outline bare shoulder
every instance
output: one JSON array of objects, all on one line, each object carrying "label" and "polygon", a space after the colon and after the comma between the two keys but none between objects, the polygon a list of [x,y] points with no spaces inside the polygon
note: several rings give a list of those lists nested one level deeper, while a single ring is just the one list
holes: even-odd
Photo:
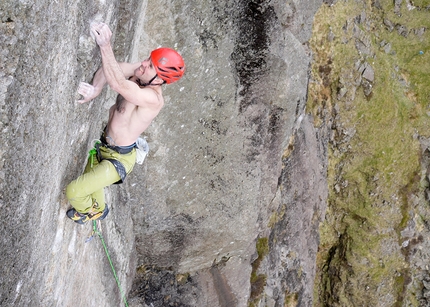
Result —
[{"label": "bare shoulder", "polygon": [[156,88],[152,87],[145,87],[141,88],[141,93],[144,93],[143,97],[145,97],[145,102],[148,106],[157,107],[155,108],[160,107],[164,105],[164,99],[162,95],[162,92],[161,87]]}]

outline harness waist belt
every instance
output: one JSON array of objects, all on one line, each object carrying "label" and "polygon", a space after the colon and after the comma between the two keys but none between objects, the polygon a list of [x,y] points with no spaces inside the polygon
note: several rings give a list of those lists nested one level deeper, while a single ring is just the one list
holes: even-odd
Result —
[{"label": "harness waist belt", "polygon": [[125,146],[113,146],[109,144],[108,143],[103,133],[100,138],[100,140],[103,146],[105,147],[113,150],[120,154],[126,154],[130,153],[136,146],[136,143],[131,144],[133,145]]}]

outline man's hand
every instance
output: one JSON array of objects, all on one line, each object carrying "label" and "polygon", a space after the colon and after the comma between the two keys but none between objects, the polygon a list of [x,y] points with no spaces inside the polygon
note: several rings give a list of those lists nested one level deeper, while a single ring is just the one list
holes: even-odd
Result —
[{"label": "man's hand", "polygon": [[[76,101],[81,104],[89,101],[97,97],[101,92],[103,88],[106,83],[106,79],[102,68],[100,68],[96,73],[92,81],[93,85],[85,82],[80,82],[78,89],[78,93],[83,96],[83,99]],[[100,47],[106,46],[110,46],[110,42],[112,35],[112,33],[107,24],[103,23],[93,22],[90,26],[90,30],[91,34],[95,39],[97,43]]]},{"label": "man's hand", "polygon": [[103,23],[95,23],[95,22],[90,25],[90,30],[98,45],[101,47],[110,45],[110,41],[112,36],[112,33],[107,24]]},{"label": "man's hand", "polygon": [[93,99],[99,95],[101,91],[97,91],[95,87],[92,85],[85,82],[80,82],[78,89],[78,93],[83,96],[83,99],[77,101],[81,104],[84,103],[85,103]]}]

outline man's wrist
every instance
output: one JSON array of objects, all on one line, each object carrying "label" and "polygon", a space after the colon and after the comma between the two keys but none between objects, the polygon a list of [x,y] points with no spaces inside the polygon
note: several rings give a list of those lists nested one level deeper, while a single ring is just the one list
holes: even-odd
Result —
[{"label": "man's wrist", "polygon": [[110,42],[107,43],[102,45],[99,45],[100,49],[112,49]]},{"label": "man's wrist", "polygon": [[103,88],[103,86],[94,86],[94,93],[98,95],[99,94],[100,94]]}]

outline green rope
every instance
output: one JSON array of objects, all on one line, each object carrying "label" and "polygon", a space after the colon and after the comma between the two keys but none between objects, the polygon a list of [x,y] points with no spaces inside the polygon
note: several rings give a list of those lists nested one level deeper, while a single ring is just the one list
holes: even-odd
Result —
[{"label": "green rope", "polygon": [[[102,235],[100,231],[99,231],[97,227],[96,220],[93,220],[93,228],[92,235],[85,241],[87,242],[91,241],[92,238],[94,233],[98,235],[101,241],[108,259],[114,276],[118,286],[122,298],[124,302],[126,307],[128,307],[128,302],[127,304],[126,298],[123,292],[120,282],[118,278],[111,259],[106,245]],[[100,141],[96,141],[93,148],[89,151],[89,157],[91,169],[93,167],[94,159],[94,158],[97,154],[97,149],[96,144],[100,143]]]},{"label": "green rope", "polygon": [[124,302],[126,307],[128,307],[128,302],[127,304],[126,298],[121,287],[120,282],[118,278],[109,254],[105,242],[101,233],[98,229],[95,220],[93,220],[93,232],[97,234],[101,240],[102,243],[106,254],[110,264],[112,271],[117,283],[118,287],[120,291],[121,296]]}]

